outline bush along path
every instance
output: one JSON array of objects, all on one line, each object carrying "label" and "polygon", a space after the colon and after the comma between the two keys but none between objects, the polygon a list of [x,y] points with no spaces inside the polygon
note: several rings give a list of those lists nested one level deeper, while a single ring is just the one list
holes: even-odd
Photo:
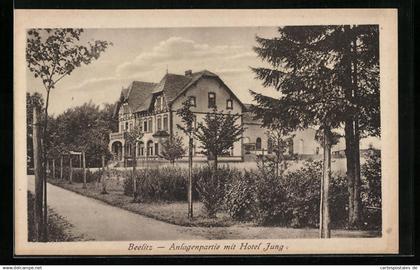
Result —
[{"label": "bush along path", "polygon": [[[174,167],[157,168],[145,170],[138,170],[134,176],[139,194],[138,201],[132,202],[133,179],[131,172],[127,172],[109,169],[106,180],[106,194],[102,194],[100,185],[95,182],[99,179],[88,182],[88,189],[83,189],[77,177],[72,185],[65,180],[50,179],[50,183],[78,193],[139,214],[177,225],[197,227],[233,227],[238,226],[251,228],[260,226],[267,227],[299,228],[315,232],[319,224],[319,195],[320,163],[309,161],[306,165],[294,171],[277,176],[270,168],[270,164],[265,163],[266,167],[258,171],[241,172],[237,170],[226,168],[220,168],[212,181],[207,181],[211,176],[211,171],[206,168],[195,169],[193,173],[194,182],[197,188],[193,192],[195,217],[192,221],[187,218],[186,181],[186,170]],[[380,207],[381,196],[378,181],[378,175],[371,175],[373,170],[367,170],[363,187],[365,200],[364,229],[370,236],[380,235],[381,222]],[[333,196],[331,197],[333,230],[344,230],[348,227],[346,221],[347,191],[344,178],[338,174],[333,176],[331,187]],[[379,159],[373,159],[366,164],[374,164]]]}]

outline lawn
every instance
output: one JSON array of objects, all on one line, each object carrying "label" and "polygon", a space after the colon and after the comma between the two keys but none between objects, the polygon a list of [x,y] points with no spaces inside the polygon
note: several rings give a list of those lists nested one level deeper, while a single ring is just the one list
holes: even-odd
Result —
[{"label": "lawn", "polygon": [[223,227],[230,226],[237,223],[231,219],[229,215],[222,213],[217,214],[215,218],[208,218],[202,203],[200,202],[194,202],[193,209],[194,218],[192,220],[188,219],[187,212],[188,208],[186,202],[164,202],[142,203],[133,203],[133,198],[123,194],[123,189],[116,183],[110,184],[107,190],[108,194],[101,194],[101,185],[94,183],[87,183],[87,188],[83,190],[83,183],[75,183],[69,184],[67,180],[53,179],[49,178],[49,183],[77,193],[89,197],[99,200],[111,205],[136,213],[162,221],[177,225],[199,227]]}]

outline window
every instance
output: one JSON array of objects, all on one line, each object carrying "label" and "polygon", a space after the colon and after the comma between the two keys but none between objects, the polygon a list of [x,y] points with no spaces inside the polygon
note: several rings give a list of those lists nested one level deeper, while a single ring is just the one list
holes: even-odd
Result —
[{"label": "window", "polygon": [[191,96],[190,95],[189,100],[191,107],[196,107],[196,97],[195,96]]},{"label": "window", "polygon": [[226,109],[233,109],[233,101],[230,99],[229,98],[226,102]]},{"label": "window", "polygon": [[149,132],[153,132],[153,119],[151,118],[149,118],[148,123],[149,128]]},{"label": "window", "polygon": [[163,130],[168,130],[168,116],[166,115],[164,115],[163,120]]},{"label": "window", "polygon": [[125,131],[129,130],[128,129],[128,122],[125,122]]},{"label": "window", "polygon": [[216,106],[216,94],[213,92],[209,92],[208,95],[208,108],[215,108]]},{"label": "window", "polygon": [[129,131],[132,131],[133,129],[133,123],[130,123],[129,126]]},{"label": "window", "polygon": [[162,119],[159,115],[157,118],[157,129],[159,132],[162,128]]},{"label": "window", "polygon": [[259,136],[256,140],[256,150],[261,150],[261,139]]},{"label": "window", "polygon": [[155,107],[155,109],[159,111],[162,110],[162,99],[160,96],[156,98]]},{"label": "window", "polygon": [[141,142],[139,144],[139,154],[140,156],[144,156],[144,144],[145,143]]},{"label": "window", "polygon": [[144,132],[148,132],[148,128],[147,121],[144,121],[143,124],[143,128]]},{"label": "window", "polygon": [[159,155],[159,144],[157,143],[155,143],[155,155]]},{"label": "window", "polygon": [[152,156],[153,154],[153,141],[148,141],[147,144],[147,154],[148,156]]}]

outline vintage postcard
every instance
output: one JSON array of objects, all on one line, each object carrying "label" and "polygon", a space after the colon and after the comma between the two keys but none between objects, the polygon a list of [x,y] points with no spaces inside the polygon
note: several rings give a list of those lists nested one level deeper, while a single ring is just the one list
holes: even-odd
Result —
[{"label": "vintage postcard", "polygon": [[277,9],[272,10],[15,10],[14,55],[15,186],[14,233],[16,255],[210,255],[361,254],[398,254],[398,146],[397,9]]}]

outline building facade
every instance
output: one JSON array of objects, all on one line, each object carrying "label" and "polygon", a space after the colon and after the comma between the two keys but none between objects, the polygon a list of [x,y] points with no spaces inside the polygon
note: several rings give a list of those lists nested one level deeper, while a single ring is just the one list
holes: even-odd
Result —
[{"label": "building facade", "polygon": [[[136,155],[137,160],[147,159],[157,161],[162,150],[162,142],[168,139],[173,134],[177,134],[182,137],[184,146],[188,146],[188,137],[176,125],[182,125],[181,118],[177,115],[176,111],[181,108],[184,101],[188,98],[192,105],[191,110],[195,116],[194,125],[203,121],[204,116],[215,108],[224,113],[231,113],[239,116],[237,124],[242,125],[245,130],[241,139],[234,144],[228,156],[220,157],[220,161],[242,161],[248,157],[271,153],[270,144],[268,137],[268,129],[261,127],[261,121],[255,119],[249,110],[250,104],[243,104],[218,75],[206,70],[194,73],[189,69],[184,75],[172,74],[166,74],[159,83],[154,83],[134,81],[126,88],[122,90],[114,115],[119,121],[119,131],[110,134],[109,149],[119,161],[124,161]],[[289,145],[289,153],[304,157],[310,157],[322,155],[321,147],[315,139],[315,130],[310,128],[305,130],[296,132]],[[129,144],[125,133],[138,126],[144,135],[136,147]],[[206,160],[206,156],[201,153],[200,142],[194,141],[193,160]],[[342,143],[335,148],[342,149]]]}]

